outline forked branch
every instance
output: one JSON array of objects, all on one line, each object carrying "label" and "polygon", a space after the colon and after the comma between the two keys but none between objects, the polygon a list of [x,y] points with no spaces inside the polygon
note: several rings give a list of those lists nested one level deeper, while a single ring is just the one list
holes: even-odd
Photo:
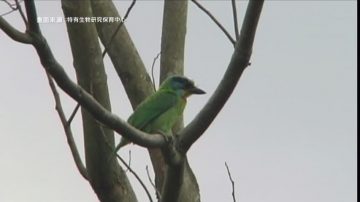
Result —
[{"label": "forked branch", "polygon": [[113,40],[115,36],[118,32],[125,22],[125,21],[129,15],[136,2],[136,0],[133,0],[129,7],[128,8],[124,16],[124,17],[117,27],[116,29],[110,38],[109,42],[106,45],[102,54],[103,59],[108,50],[110,45]]},{"label": "forked branch", "polygon": [[31,43],[35,48],[40,58],[41,63],[45,69],[54,79],[60,88],[75,100],[102,123],[136,144],[146,147],[160,147],[166,144],[164,137],[159,134],[154,134],[150,135],[139,130],[131,126],[117,116],[106,109],[100,104],[88,93],[82,88],[71,80],[66,73],[61,65],[56,61],[48,44],[41,32],[37,21],[37,17],[34,0],[25,1],[26,11],[28,17],[29,29],[28,31]]},{"label": "forked branch", "polygon": [[18,42],[26,44],[31,44],[33,43],[32,38],[29,34],[25,33],[22,32],[18,30],[8,23],[4,18],[0,16],[0,29],[4,31],[10,38]]},{"label": "forked branch", "polygon": [[190,0],[198,7],[209,16],[212,21],[219,27],[226,36],[235,47],[235,44],[236,42],[230,34],[220,22],[212,15],[210,11],[209,11],[197,1],[195,0]]},{"label": "forked branch", "polygon": [[230,170],[226,162],[225,161],[225,166],[227,170],[228,176],[232,186],[232,197],[234,202],[236,202],[235,191],[235,183],[233,179],[232,178]]},{"label": "forked branch", "polygon": [[235,37],[237,41],[239,36],[238,22],[237,13],[236,4],[236,0],[231,0],[232,4],[232,8],[233,14],[234,23]]},{"label": "forked branch", "polygon": [[180,139],[179,142],[179,147],[185,154],[193,143],[202,135],[212,122],[225,104],[236,86],[244,70],[248,66],[252,51],[252,48],[258,22],[264,1],[262,0],[252,0],[254,1],[249,1],[242,27],[239,39],[236,43],[235,49],[227,69],[220,83],[209,100],[199,113],[179,134]]},{"label": "forked branch", "polygon": [[[145,184],[136,172],[131,168],[130,163],[126,163],[126,162],[121,156],[116,153],[115,154],[116,156],[119,160],[127,169],[135,178],[140,184],[141,186],[144,190],[147,195],[150,202],[153,202],[153,200],[150,193]],[[107,139],[105,135],[105,133],[103,127],[101,127],[101,133],[103,138],[104,138],[106,145],[110,152],[113,152],[113,148],[111,144]],[[111,156],[110,158],[112,158]]]},{"label": "forked branch", "polygon": [[75,163],[77,168],[82,176],[86,179],[88,179],[88,176],[87,171],[81,159],[73,137],[73,134],[70,126],[68,123],[63,110],[59,94],[53,81],[51,77],[47,72],[46,74],[48,79],[49,85],[53,94],[55,101],[55,107],[61,122],[63,126],[67,141],[69,146]]},{"label": "forked branch", "polygon": [[[54,79],[60,88],[62,89],[102,123],[136,144],[146,147],[160,147],[165,146],[166,142],[163,136],[159,134],[150,135],[139,130],[129,125],[118,117],[107,110],[82,88],[73,82],[68,76],[61,65],[57,62],[53,55],[51,50],[41,32],[38,24],[34,0],[25,1],[26,11],[28,19],[29,29],[26,34],[18,31],[7,23],[4,19],[0,17],[0,28],[13,39],[25,43],[31,43],[35,48],[45,69]],[[180,136],[179,147],[185,154],[191,146],[204,132],[213,121],[232,93],[237,83],[245,68],[248,66],[257,25],[263,4],[264,0],[257,0],[255,1],[249,1],[248,7],[246,12],[239,39],[236,43],[235,49],[229,65],[218,87],[210,99],[204,107],[191,123],[185,128],[179,132]]]}]

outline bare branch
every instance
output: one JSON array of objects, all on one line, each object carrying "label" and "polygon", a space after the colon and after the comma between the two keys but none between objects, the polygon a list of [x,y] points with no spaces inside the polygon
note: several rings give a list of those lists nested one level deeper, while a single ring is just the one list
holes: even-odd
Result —
[{"label": "bare branch", "polygon": [[11,10],[8,11],[0,15],[0,17],[6,16],[7,15],[17,10],[18,10],[25,24],[27,24],[27,21],[25,16],[21,8],[20,2],[19,0],[15,0],[15,3],[11,3],[6,0],[0,0],[6,3],[10,8]]},{"label": "bare branch", "polygon": [[233,201],[236,202],[235,191],[235,183],[233,179],[232,178],[231,173],[228,166],[226,162],[225,163],[225,164],[229,178],[230,181],[232,185],[232,193]]},{"label": "bare branch", "polygon": [[29,31],[31,35],[31,31],[32,32],[39,34],[41,34],[41,31],[38,23],[37,22],[37,15],[34,0],[28,0],[24,2],[26,3],[25,4],[26,12],[28,19],[28,26],[29,30],[26,31]]},{"label": "bare branch", "polygon": [[236,1],[237,0],[231,0],[232,4],[233,17],[234,21],[234,27],[236,39],[237,41],[239,37],[239,35],[238,21],[237,16]]},{"label": "bare branch", "polygon": [[159,201],[161,199],[161,195],[160,191],[156,188],[155,184],[151,178],[150,175],[149,171],[148,166],[146,166],[146,170],[149,181],[153,187],[156,193],[156,195]]},{"label": "bare branch", "polygon": [[18,9],[21,16],[25,24],[27,25],[27,20],[25,15],[20,4],[22,2],[18,0],[15,0],[16,4],[16,9]]},{"label": "bare branch", "polygon": [[217,19],[204,7],[197,1],[195,0],[190,0],[197,6],[210,17],[213,21],[223,32],[234,46],[235,46],[236,41],[235,41],[229,33]]},{"label": "bare branch", "polygon": [[[115,154],[116,156],[120,161],[127,169],[137,180],[143,188],[145,191],[148,197],[150,202],[153,202],[153,200],[149,191],[144,183],[139,176],[130,166],[130,164],[127,164],[123,158],[119,155],[116,152]],[[105,135],[105,133],[103,127],[99,127],[101,128],[101,133],[104,139],[108,149],[112,152],[113,152],[113,148],[114,149],[111,144],[107,139]],[[110,158],[112,158],[111,156]]]},{"label": "bare branch", "polygon": [[252,51],[252,48],[258,22],[264,1],[262,0],[249,1],[243,24],[242,29],[229,65],[219,85],[209,100],[196,117],[184,129],[179,132],[179,147],[182,152],[186,153],[193,143],[202,135],[212,122],[225,104],[236,86],[244,70],[248,66]]},{"label": "bare branch", "polygon": [[4,13],[0,14],[0,18],[1,17],[5,16],[11,13],[16,11],[16,9],[12,9]]},{"label": "bare branch", "polygon": [[4,18],[0,16],[0,29],[4,31],[10,38],[18,42],[28,44],[32,44],[32,39],[29,34],[25,33],[23,33],[19,31],[9,24]]},{"label": "bare branch", "polygon": [[[132,159],[131,151],[130,149],[128,154],[129,160],[127,164],[130,168],[131,167],[131,163]],[[129,170],[124,171],[126,172]]]},{"label": "bare branch", "polygon": [[69,118],[67,122],[68,125],[70,125],[75,116],[77,112],[80,107],[80,105],[78,102],[77,104]]},{"label": "bare branch", "polygon": [[61,88],[69,95],[74,99],[91,114],[99,120],[99,121],[123,136],[123,137],[127,138],[136,144],[146,147],[160,147],[166,143],[164,137],[159,134],[154,134],[150,135],[139,130],[131,126],[114,114],[110,112],[106,109],[100,104],[88,93],[82,88],[73,82],[67,75],[62,67],[55,59],[45,39],[40,35],[36,36],[40,38],[33,38],[37,40],[35,40],[34,44],[43,65],[46,70],[49,71],[59,86]]},{"label": "bare branch", "polygon": [[110,45],[113,40],[115,36],[122,26],[127,18],[131,10],[134,6],[136,2],[136,0],[133,0],[131,4],[127,10],[124,17],[112,35],[109,41],[105,47],[104,51],[103,51],[102,55],[103,59],[108,50]]},{"label": "bare branch", "polygon": [[152,80],[154,91],[156,91],[156,83],[155,85],[156,81],[155,83],[154,71],[154,67],[155,63],[158,59],[161,54],[161,52],[159,52],[155,57],[153,60],[152,66],[151,69],[151,74]]},{"label": "bare branch", "polygon": [[20,14],[22,17],[26,25],[27,23],[27,22],[18,0],[15,0],[15,3],[13,4],[9,2],[6,0],[1,0],[4,2],[11,8],[11,10],[5,13],[0,15],[0,29],[1,29],[10,37],[14,40],[22,43],[31,44],[31,37],[26,34],[19,31],[13,27],[4,19],[1,17],[17,10],[19,10]]},{"label": "bare branch", "polygon": [[149,191],[144,183],[135,171],[127,164],[123,158],[121,158],[117,153],[116,155],[117,157],[123,165],[127,168],[129,172],[133,174],[133,175],[138,181],[141,185],[145,191],[149,199],[149,201],[153,202],[151,195]]},{"label": "bare branch", "polygon": [[[153,93],[153,91],[151,79],[139,54],[126,28],[126,25],[123,25],[118,32],[112,41],[111,45],[108,49],[107,55],[108,54],[121,81],[127,94],[133,109],[135,109],[145,98]],[[105,0],[101,1],[95,0],[91,0],[92,9],[94,16],[107,16],[120,17],[119,13],[112,0]],[[103,45],[106,46],[112,35],[117,27],[117,24],[111,23],[96,23],[98,35]]]},{"label": "bare branch", "polygon": [[48,73],[46,73],[50,87],[54,97],[55,101],[55,106],[64,129],[67,140],[69,146],[75,163],[77,168],[82,176],[86,179],[88,179],[88,176],[87,171],[81,159],[73,137],[72,131],[66,119],[62,106],[59,94],[57,91],[56,87],[51,77]]},{"label": "bare branch", "polygon": [[61,65],[56,61],[46,40],[42,35],[36,20],[36,12],[33,0],[25,1],[26,4],[26,8],[29,18],[30,31],[33,45],[38,53],[42,65],[54,79],[60,88],[75,100],[100,122],[124,137],[137,144],[144,147],[161,147],[166,144],[165,138],[160,134],[152,134],[150,135],[133,127],[116,115],[110,112],[94,99],[91,95],[78,85],[73,82],[68,76]]},{"label": "bare branch", "polygon": [[8,5],[12,10],[16,10],[16,4],[10,3],[9,1],[5,0],[0,0],[2,1]]}]

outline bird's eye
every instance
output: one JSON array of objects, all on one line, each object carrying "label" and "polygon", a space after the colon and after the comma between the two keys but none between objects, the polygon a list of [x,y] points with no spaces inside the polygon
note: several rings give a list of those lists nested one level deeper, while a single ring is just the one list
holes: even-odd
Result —
[{"label": "bird's eye", "polygon": [[193,84],[190,82],[186,82],[184,86],[185,89],[189,89],[193,87]]}]

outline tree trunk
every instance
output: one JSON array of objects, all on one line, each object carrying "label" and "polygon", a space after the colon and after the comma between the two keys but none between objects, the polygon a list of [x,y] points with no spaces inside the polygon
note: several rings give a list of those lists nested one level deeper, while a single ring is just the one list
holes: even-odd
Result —
[{"label": "tree trunk", "polygon": [[[135,194],[130,184],[126,175],[117,162],[115,158],[111,160],[107,158],[111,156],[114,146],[114,136],[113,132],[97,122],[85,109],[82,109],[82,114],[85,150],[86,165],[88,173],[89,181],[91,185],[101,202],[118,202],[120,201],[133,202],[137,201]],[[71,46],[78,83],[86,90],[92,94],[96,100],[100,102],[107,109],[111,110],[106,77],[97,33],[94,23],[67,23],[67,28]],[[92,16],[91,5],[89,0],[75,1],[62,0],[62,6],[65,17],[72,17],[77,16],[81,17]]]},{"label": "tree trunk", "polygon": [[[187,12],[188,1],[186,0],[176,1],[166,0],[164,6],[162,33],[161,44],[161,59],[160,64],[161,72],[160,79],[162,81],[169,76],[174,74],[183,75],[184,69],[184,60],[185,38],[186,34]],[[183,179],[179,197],[178,198],[178,202],[200,202],[200,193],[196,178],[185,156],[183,168]],[[161,171],[166,170],[164,160],[156,160],[153,157],[153,164],[157,164]],[[182,118],[175,126],[173,129],[174,134],[183,127]],[[157,174],[162,177],[159,181],[161,181],[160,185],[163,185],[164,174]]]},{"label": "tree trunk", "polygon": [[[97,23],[96,25],[99,37],[104,46],[107,46],[108,53],[117,73],[123,84],[133,108],[134,108],[144,100],[148,96],[154,92],[151,80],[132,40],[126,29],[125,23],[122,25],[115,36],[109,44],[110,39],[120,23]],[[115,17],[120,17],[118,12],[111,0],[104,0],[100,1],[96,0],[91,1],[94,16]]]}]

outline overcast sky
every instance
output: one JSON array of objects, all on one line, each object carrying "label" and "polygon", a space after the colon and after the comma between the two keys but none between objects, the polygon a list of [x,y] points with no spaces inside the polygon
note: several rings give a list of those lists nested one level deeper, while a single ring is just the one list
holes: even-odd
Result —
[{"label": "overcast sky", "polygon": [[[189,161],[197,177],[200,186],[202,202],[232,201],[231,185],[223,162],[228,162],[234,182],[237,201],[246,202],[352,202],[357,200],[356,183],[356,120],[357,40],[356,1],[267,1],[264,5],[259,24],[251,60],[252,65],[246,69],[233,95],[208,130],[189,152]],[[1,95],[0,104],[0,201],[9,202],[50,201],[59,202],[66,201],[73,202],[98,201],[90,186],[79,174],[72,159],[60,122],[54,109],[54,101],[43,70],[32,46],[15,43],[0,30],[0,54],[1,60],[0,89]],[[185,124],[190,121],[210,97],[228,65],[233,49],[232,45],[225,36],[206,15],[189,1],[189,8],[186,47],[185,75],[195,80],[196,84],[209,93],[205,95],[191,97],[185,112]],[[153,59],[160,50],[162,11],[163,1],[138,1],[125,24],[128,29],[146,66],[150,69]],[[59,62],[64,66],[71,77],[75,78],[65,23],[43,23],[41,28]],[[121,84],[108,58],[106,58],[106,69],[109,81],[113,112],[126,120],[132,111]],[[201,1],[232,34],[233,25],[230,1]],[[132,153],[132,165],[150,187],[144,166],[151,164],[146,155],[146,150],[137,146],[130,146],[120,154],[126,156],[129,149]],[[37,1],[38,15],[42,17],[63,17],[59,1]],[[83,144],[80,119],[78,115],[73,126],[74,133],[80,151],[83,157]],[[24,27],[17,12],[4,17],[23,31]],[[76,103],[62,93],[65,110],[69,115]],[[140,201],[147,201],[146,197],[137,182],[133,182]],[[246,7],[246,2],[240,1],[237,6],[241,23]],[[115,1],[122,15],[126,10],[130,1]],[[0,13],[8,12],[8,7],[0,1]]]}]

